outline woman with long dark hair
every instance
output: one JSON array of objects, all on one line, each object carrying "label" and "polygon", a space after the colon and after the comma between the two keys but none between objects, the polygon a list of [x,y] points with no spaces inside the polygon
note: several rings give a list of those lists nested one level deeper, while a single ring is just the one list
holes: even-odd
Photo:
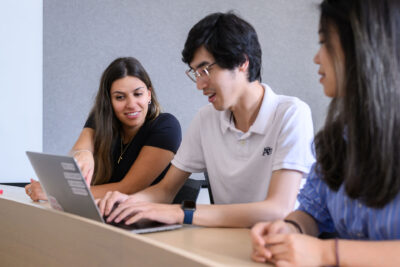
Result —
[{"label": "woman with long dark hair", "polygon": [[[84,128],[81,133],[70,154],[75,157],[88,184],[92,184],[91,190],[95,198],[103,197],[107,191],[118,191],[130,194],[141,190],[160,181],[166,172],[172,159],[180,144],[181,138],[181,129],[179,123],[173,115],[166,113],[161,113],[154,88],[146,71],[137,59],[129,57],[115,59],[103,73],[95,102]],[[26,186],[26,192],[34,200],[47,199],[38,182],[32,180],[32,183]]]},{"label": "woman with long dark hair", "polygon": [[[382,0],[324,0],[321,4],[321,13],[319,35],[321,46],[314,60],[319,66],[322,84],[326,95],[332,98],[325,125],[315,138],[315,145],[317,162],[312,169],[306,184],[299,196],[300,207],[281,221],[257,224],[252,230],[253,252],[252,256],[255,261],[263,262],[268,261],[280,266],[400,266],[400,143],[398,139],[400,135],[400,1]],[[315,238],[325,232],[337,239],[322,240]]]}]

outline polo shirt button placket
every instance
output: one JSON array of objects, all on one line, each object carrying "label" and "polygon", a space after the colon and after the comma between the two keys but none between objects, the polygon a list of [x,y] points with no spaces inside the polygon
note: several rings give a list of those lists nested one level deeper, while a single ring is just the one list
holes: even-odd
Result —
[{"label": "polo shirt button placket", "polygon": [[238,154],[243,158],[247,158],[249,155],[249,143],[248,145],[249,140],[247,139],[239,139],[237,148],[238,150]]}]

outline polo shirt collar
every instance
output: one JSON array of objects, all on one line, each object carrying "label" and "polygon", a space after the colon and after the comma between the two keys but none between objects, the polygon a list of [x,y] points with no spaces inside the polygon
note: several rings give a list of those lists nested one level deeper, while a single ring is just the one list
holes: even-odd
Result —
[{"label": "polo shirt collar", "polygon": [[222,133],[225,134],[228,128],[236,127],[234,125],[234,123],[232,113],[230,110],[225,110],[220,113],[221,125],[220,123]]},{"label": "polo shirt collar", "polygon": [[276,95],[268,85],[264,84],[261,85],[264,87],[264,95],[262,103],[259,111],[255,121],[251,126],[249,130],[249,131],[260,134],[264,134],[266,132],[268,124],[269,125],[271,125],[271,121],[273,120],[275,114],[276,106],[278,102],[278,95]]},{"label": "polo shirt collar", "polygon": [[[268,85],[262,83],[264,90],[264,94],[261,106],[256,118],[255,122],[251,126],[248,133],[253,132],[251,133],[264,134],[266,131],[268,125],[273,118],[275,108],[276,108],[278,96],[276,95]],[[226,110],[221,112],[220,117],[221,115],[221,131],[224,133],[230,128],[235,131],[239,131],[235,127],[233,118],[231,110]]]}]

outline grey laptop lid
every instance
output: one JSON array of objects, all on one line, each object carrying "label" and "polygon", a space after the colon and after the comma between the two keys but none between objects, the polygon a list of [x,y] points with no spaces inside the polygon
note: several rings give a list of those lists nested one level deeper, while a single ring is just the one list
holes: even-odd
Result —
[{"label": "grey laptop lid", "polygon": [[[100,222],[104,222],[92,195],[86,183],[74,158],[73,157],[47,154],[27,151],[26,153],[41,184],[48,198],[51,207],[55,209],[71,213],[95,220]],[[121,225],[121,227],[136,233],[143,233],[176,229],[182,226],[178,224],[168,225],[150,221],[144,221],[128,226]]]}]

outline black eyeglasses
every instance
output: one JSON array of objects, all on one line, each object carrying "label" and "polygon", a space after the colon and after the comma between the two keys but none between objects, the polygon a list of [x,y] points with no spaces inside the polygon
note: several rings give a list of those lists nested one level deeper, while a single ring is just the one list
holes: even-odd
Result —
[{"label": "black eyeglasses", "polygon": [[208,78],[209,74],[209,68],[216,64],[216,62],[213,63],[209,64],[199,68],[195,70],[190,68],[186,71],[185,72],[188,77],[195,83],[197,82],[198,78],[199,78],[207,76]]}]

